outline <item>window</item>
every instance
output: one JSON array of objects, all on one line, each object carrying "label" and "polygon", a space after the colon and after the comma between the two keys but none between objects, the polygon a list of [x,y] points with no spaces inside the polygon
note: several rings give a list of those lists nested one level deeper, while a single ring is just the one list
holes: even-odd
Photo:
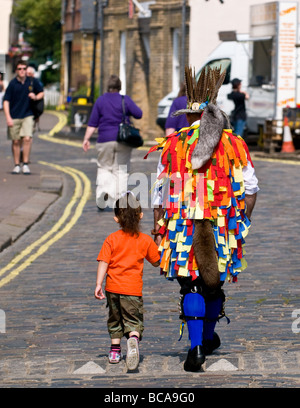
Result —
[{"label": "window", "polygon": [[[213,60],[207,63],[205,66],[206,67],[208,66],[213,69],[215,68],[219,68],[221,65],[221,71],[222,73],[225,68],[226,70],[226,74],[225,79],[223,83],[223,85],[229,84],[230,82],[231,62],[231,60],[227,58],[223,58],[225,59],[219,59]],[[201,70],[200,70],[197,75],[197,81],[199,77],[200,76]]]},{"label": "window", "polygon": [[272,82],[272,44],[273,46],[272,40],[259,40],[261,41],[256,41],[250,44],[251,46],[250,51],[252,55],[249,66],[249,70],[250,86],[260,86],[263,84],[268,84]]},{"label": "window", "polygon": [[177,91],[179,87],[180,79],[180,42],[179,29],[174,29],[173,32],[173,47],[172,68],[172,89],[173,91]]},{"label": "window", "polygon": [[119,76],[121,81],[122,87],[120,93],[122,94],[126,94],[126,32],[122,32],[121,34],[120,41],[120,72]]}]

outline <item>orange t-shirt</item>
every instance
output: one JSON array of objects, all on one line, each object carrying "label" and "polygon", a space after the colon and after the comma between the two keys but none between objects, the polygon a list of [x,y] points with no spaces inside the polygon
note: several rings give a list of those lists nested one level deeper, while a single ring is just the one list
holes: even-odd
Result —
[{"label": "orange t-shirt", "polygon": [[150,263],[154,263],[160,260],[160,256],[157,245],[154,242],[151,237],[143,233],[139,233],[139,236],[136,235],[132,236],[119,230],[107,236],[96,260],[106,262],[108,265],[105,290],[109,292],[135,296],[142,296],[143,280],[142,282],[144,259],[146,258]]}]

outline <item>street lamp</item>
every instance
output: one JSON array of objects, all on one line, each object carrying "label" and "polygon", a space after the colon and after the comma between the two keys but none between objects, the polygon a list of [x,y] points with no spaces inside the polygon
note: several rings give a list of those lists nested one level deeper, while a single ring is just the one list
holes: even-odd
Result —
[{"label": "street lamp", "polygon": [[98,0],[94,0],[94,23],[93,42],[93,53],[92,64],[91,83],[91,102],[94,103],[95,97],[95,76],[96,56],[96,48],[98,33]]},{"label": "street lamp", "polygon": [[104,93],[103,91],[104,77],[104,8],[108,6],[108,0],[100,0],[100,34],[101,46],[100,65],[100,95]]},{"label": "street lamp", "polygon": [[93,0],[94,8],[94,18],[93,41],[93,53],[92,62],[91,85],[91,102],[94,103],[95,101],[95,79],[96,57],[96,48],[97,40],[99,32],[98,25],[98,21],[99,7],[100,5],[100,42],[101,46],[100,63],[100,94],[104,93],[103,92],[104,65],[104,15],[103,10],[108,4],[108,0]]},{"label": "street lamp", "polygon": [[186,0],[183,0],[182,3],[182,33],[181,52],[181,74],[180,72],[181,81],[184,81],[185,63],[185,56],[186,30]]}]

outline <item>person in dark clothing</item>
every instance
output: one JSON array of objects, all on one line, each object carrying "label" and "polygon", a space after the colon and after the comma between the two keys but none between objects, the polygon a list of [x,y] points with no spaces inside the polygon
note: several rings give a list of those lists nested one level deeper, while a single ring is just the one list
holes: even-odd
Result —
[{"label": "person in dark clothing", "polygon": [[182,82],[180,86],[180,88],[179,92],[177,96],[174,100],[171,106],[165,126],[165,134],[166,136],[174,132],[179,130],[184,127],[188,127],[189,125],[185,115],[177,116],[172,116],[173,112],[174,112],[180,109],[185,109],[187,105],[186,87],[184,82]]},{"label": "person in dark clothing", "polygon": [[232,92],[227,96],[229,100],[233,100],[235,107],[232,113],[231,118],[232,123],[235,133],[243,137],[244,130],[246,122],[247,115],[246,114],[245,99],[249,99],[249,95],[245,92],[241,90],[241,80],[237,78],[232,80]]},{"label": "person in dark clothing", "polygon": [[[44,108],[44,98],[40,99],[38,110],[37,108],[33,113],[34,113],[34,130],[36,129],[41,130],[39,124],[40,116],[42,115]],[[28,66],[27,69],[26,73],[27,77],[31,78],[35,78],[35,68],[32,66]],[[42,88],[43,88],[43,85],[40,80],[36,79],[32,79],[31,82],[38,80]]]}]

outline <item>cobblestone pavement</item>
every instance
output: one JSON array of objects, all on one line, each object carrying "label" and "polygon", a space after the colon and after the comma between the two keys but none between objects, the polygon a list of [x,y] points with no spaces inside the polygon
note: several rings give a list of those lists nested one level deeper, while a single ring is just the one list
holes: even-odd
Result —
[{"label": "cobblestone pavement", "polygon": [[[213,355],[208,357],[201,373],[186,373],[182,368],[189,346],[187,330],[179,343],[178,286],[177,282],[169,282],[159,275],[159,271],[146,262],[144,272],[145,334],[140,346],[141,360],[138,370],[128,373],[124,361],[117,365],[108,365],[107,356],[110,344],[106,326],[106,306],[93,297],[97,265],[96,258],[104,238],[116,228],[111,210],[97,212],[94,195],[96,170],[94,149],[85,154],[79,148],[55,144],[37,138],[34,142],[32,154],[33,165],[40,160],[79,171],[87,175],[91,183],[91,191],[80,215],[69,231],[56,241],[46,240],[49,247],[0,289],[0,308],[5,314],[5,332],[0,333],[0,387],[30,387],[169,388],[272,388],[295,388],[300,386],[300,356],[299,333],[300,323],[296,320],[300,316],[299,233],[298,227],[300,194],[297,177],[299,165],[254,159],[261,190],[259,194],[246,247],[248,267],[240,276],[237,284],[225,284],[225,292],[227,296],[226,313],[232,321],[228,326],[224,318],[216,325],[223,344]],[[74,195],[76,181],[72,175],[63,173],[63,188],[61,196],[48,208],[43,217],[12,245],[0,253],[0,272],[33,243],[42,238],[60,219]],[[133,155],[131,172],[143,172],[149,177],[155,170],[158,157],[155,153],[144,161],[145,150],[136,150]],[[144,208],[143,232],[149,233],[152,227],[152,209]],[[79,206],[81,193],[68,216],[73,217]],[[10,146],[6,141],[4,147],[9,156]],[[126,345],[123,339],[123,354],[126,354]],[[85,188],[81,178],[81,192]],[[19,264],[25,265],[25,257]],[[18,270],[16,264],[11,271]],[[63,224],[57,232],[63,231]]]}]

